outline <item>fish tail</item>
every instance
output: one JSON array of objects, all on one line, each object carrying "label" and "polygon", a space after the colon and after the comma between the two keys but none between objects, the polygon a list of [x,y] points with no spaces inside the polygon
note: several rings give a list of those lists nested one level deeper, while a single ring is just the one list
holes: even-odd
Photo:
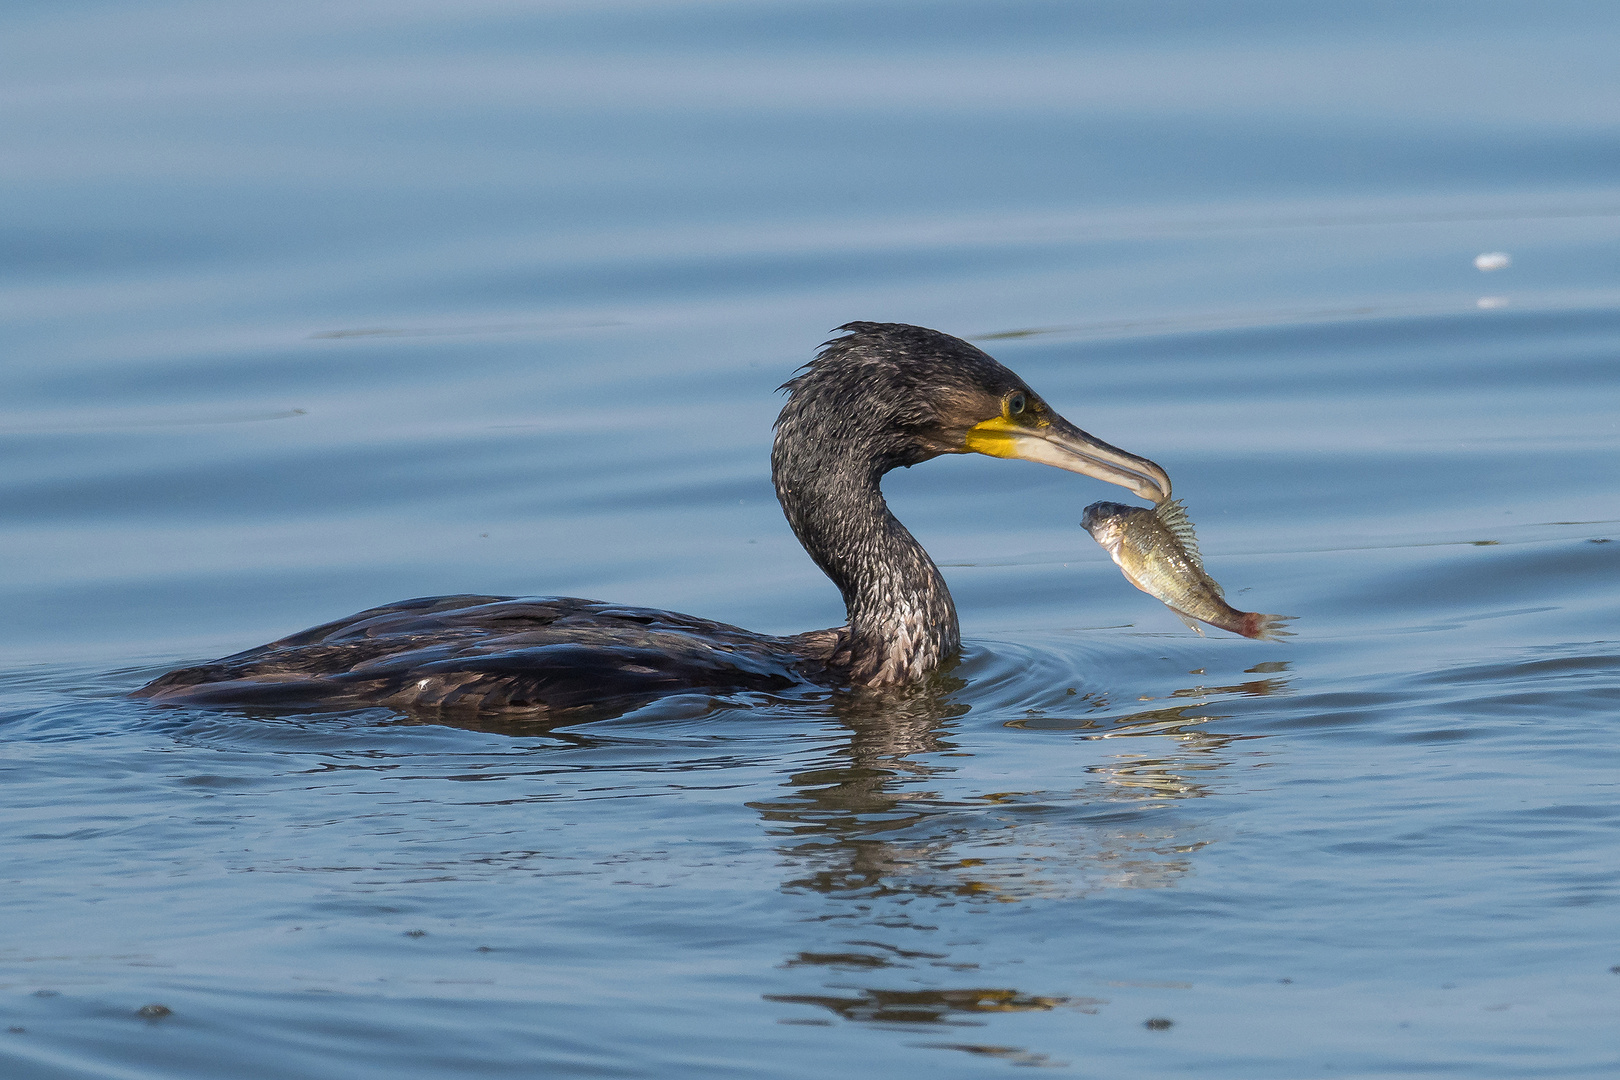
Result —
[{"label": "fish tail", "polygon": [[1293,636],[1293,632],[1285,628],[1286,623],[1294,620],[1293,616],[1248,612],[1243,614],[1242,624],[1238,632],[1248,638],[1264,640],[1277,640],[1284,637]]}]

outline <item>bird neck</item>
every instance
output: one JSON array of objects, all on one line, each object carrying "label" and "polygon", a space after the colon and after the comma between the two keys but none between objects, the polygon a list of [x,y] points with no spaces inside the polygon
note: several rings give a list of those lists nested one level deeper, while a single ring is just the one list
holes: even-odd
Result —
[{"label": "bird neck", "polygon": [[885,466],[856,454],[804,453],[794,444],[792,429],[780,428],[773,456],[773,473],[777,494],[791,527],[810,556],[842,592],[848,617],[848,644],[835,652],[833,664],[846,669],[852,684],[887,685],[917,681],[960,650],[960,634],[956,612],[945,581],[921,545],[889,510],[879,485]]}]

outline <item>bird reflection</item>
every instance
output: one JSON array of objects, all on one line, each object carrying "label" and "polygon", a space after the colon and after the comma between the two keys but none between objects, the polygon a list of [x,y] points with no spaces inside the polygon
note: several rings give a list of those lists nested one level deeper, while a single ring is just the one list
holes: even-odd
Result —
[{"label": "bird reflection", "polygon": [[[1284,694],[1286,678],[1268,678],[1227,686],[1198,686],[1170,692],[1177,704],[1110,715],[1102,699],[1071,699],[1068,715],[1030,715],[1004,723],[1013,729],[1068,731],[1087,739],[1153,738],[1152,752],[1122,751],[1086,768],[1082,784],[1065,791],[1004,791],[971,796],[948,794],[958,758],[967,756],[953,734],[969,707],[952,695],[961,683],[936,682],[926,694],[843,702],[839,714],[850,736],[833,758],[787,778],[781,797],[750,804],[772,828],[788,868],[783,891],[824,899],[806,921],[856,932],[833,946],[793,953],[782,968],[819,970],[838,979],[819,992],[767,995],[774,1002],[817,1007],[844,1021],[938,1025],[983,1023],[985,1013],[1069,1009],[1094,1012],[1106,1001],[974,983],[950,985],[977,964],[964,962],[930,934],[927,912],[944,906],[1078,897],[1103,889],[1170,887],[1192,869],[1192,854],[1209,842],[1198,822],[1161,810],[1212,793],[1206,778],[1231,764],[1230,746],[1248,737],[1214,732],[1209,725],[1226,717],[1207,708],[1212,698]],[[895,988],[900,980],[944,983],[932,989]],[[966,1045],[940,1043],[940,1048],[980,1051]],[[1016,1058],[1027,1050],[996,1047]]]},{"label": "bird reflection", "polygon": [[[1177,807],[1215,793],[1217,774],[1231,766],[1246,735],[1219,732],[1220,702],[1288,693],[1287,665],[1273,661],[1245,681],[1158,690],[1158,699],[1126,712],[1102,693],[1068,695],[1000,723],[1012,738],[1078,739],[1107,746],[1058,789],[978,791],[960,773],[972,745],[962,734],[972,714],[974,697],[963,679],[941,674],[920,686],[886,693],[828,693],[814,699],[767,697],[725,701],[731,707],[832,715],[844,732],[819,759],[783,779],[779,793],[747,804],[763,821],[784,866],[779,889],[803,900],[798,934],[777,968],[810,985],[780,987],[765,999],[784,1006],[784,1024],[856,1023],[936,1029],[985,1024],[1002,1012],[1098,1011],[1109,1003],[1050,987],[1010,987],[979,969],[980,943],[944,940],[934,927],[940,908],[1076,898],[1107,890],[1171,888],[1193,869],[1197,851],[1213,841],[1200,815],[1175,812]],[[580,716],[566,726],[485,716],[454,718],[442,714],[405,721],[450,724],[510,734],[592,739]],[[664,698],[634,714],[637,729],[713,717],[716,700]],[[919,1045],[1003,1058],[1016,1065],[1049,1063],[1032,1049],[973,1042],[933,1042]]]},{"label": "bird reflection", "polygon": [[851,737],[833,760],[789,777],[784,785],[792,790],[784,798],[750,804],[785,840],[791,865],[805,867],[805,877],[784,882],[784,888],[835,894],[891,891],[886,883],[907,877],[913,865],[927,862],[929,844],[910,845],[894,840],[894,835],[925,826],[940,810],[942,796],[926,787],[930,778],[953,771],[950,766],[922,761],[920,755],[952,754],[957,748],[943,733],[946,722],[967,712],[969,707],[951,696],[966,683],[951,676],[940,676],[916,691],[882,695],[841,696],[833,705]]},{"label": "bird reflection", "polygon": [[788,777],[782,797],[750,804],[779,836],[779,848],[797,870],[783,888],[846,898],[908,897],[950,901],[1013,902],[1035,896],[1083,895],[1098,888],[1165,887],[1189,868],[1186,855],[1204,842],[1150,812],[1168,800],[1197,798],[1209,793],[1199,777],[1229,764],[1222,750],[1241,737],[1210,732],[1203,725],[1220,718],[1192,703],[1112,717],[1039,717],[1007,721],[1009,727],[1083,732],[1098,737],[1171,736],[1172,754],[1121,753],[1084,769],[1085,782],[1075,790],[994,792],[968,797],[943,795],[932,782],[956,771],[950,758],[961,753],[949,734],[950,722],[968,709],[942,691],[879,704],[868,698],[841,716],[851,735],[837,758]]},{"label": "bird reflection", "polygon": [[927,1023],[967,1026],[975,1023],[971,1018],[974,1014],[1043,1011],[1065,1007],[1094,1014],[1105,1001],[1091,998],[1076,999],[1023,994],[1015,990],[974,988],[934,990],[863,990],[851,995],[766,995],[770,1001],[818,1005],[829,1010],[846,1020],[897,1023]]}]

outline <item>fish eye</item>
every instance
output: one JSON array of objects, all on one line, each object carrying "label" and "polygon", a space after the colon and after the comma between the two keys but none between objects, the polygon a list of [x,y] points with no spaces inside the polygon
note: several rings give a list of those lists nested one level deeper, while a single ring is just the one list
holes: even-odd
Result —
[{"label": "fish eye", "polygon": [[1014,391],[1007,396],[1004,401],[1004,415],[1010,418],[1021,414],[1025,411],[1027,403],[1026,396],[1022,391]]}]

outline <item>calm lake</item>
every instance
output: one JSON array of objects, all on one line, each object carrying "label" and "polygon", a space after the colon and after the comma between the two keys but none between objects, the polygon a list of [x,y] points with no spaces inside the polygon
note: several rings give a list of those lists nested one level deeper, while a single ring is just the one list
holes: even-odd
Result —
[{"label": "calm lake", "polygon": [[[0,16],[0,1074],[8,1080],[985,1077],[1028,1065],[1094,1078],[1615,1077],[1620,1069],[1620,7],[1612,3],[762,2],[14,2]],[[1298,616],[1283,643],[1195,633],[1129,583],[1079,525],[1082,507],[1122,490],[1033,464],[951,456],[889,475],[886,494],[950,581],[968,645],[945,686],[881,708],[839,695],[677,697],[599,723],[437,722],[381,710],[297,715],[167,708],[125,697],[149,678],[391,600],[457,592],[576,595],[683,611],[778,634],[840,624],[842,604],[785,525],[768,478],[777,389],[845,321],[909,321],[973,339],[1084,429],[1164,465],[1197,524],[1208,567],[1239,608]]]}]

